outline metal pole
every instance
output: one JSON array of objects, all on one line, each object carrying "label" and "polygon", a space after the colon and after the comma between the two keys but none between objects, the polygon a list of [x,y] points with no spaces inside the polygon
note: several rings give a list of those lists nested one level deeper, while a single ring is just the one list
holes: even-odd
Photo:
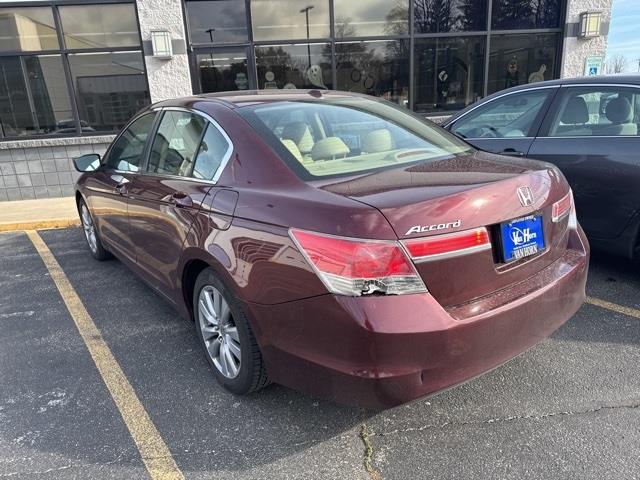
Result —
[{"label": "metal pole", "polygon": [[[300,13],[305,13],[306,21],[306,25],[307,39],[309,42],[310,36],[309,13],[309,12],[312,8],[313,10],[314,6],[308,6],[300,10]],[[307,43],[308,57],[308,68],[312,67],[311,66],[310,51],[310,45],[311,44]]]}]

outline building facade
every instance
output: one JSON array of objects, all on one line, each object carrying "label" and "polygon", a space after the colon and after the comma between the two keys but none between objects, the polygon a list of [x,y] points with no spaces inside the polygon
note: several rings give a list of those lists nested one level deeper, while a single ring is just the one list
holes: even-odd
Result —
[{"label": "building facade", "polygon": [[[72,195],[75,176],[70,159],[87,152],[103,153],[112,137],[134,113],[150,103],[177,96],[229,90],[298,88],[338,89],[379,96],[427,116],[445,116],[489,94],[515,85],[584,74],[589,65],[599,65],[605,56],[612,0],[357,0],[110,0],[94,3],[84,0],[52,0],[0,3],[0,177],[0,201]],[[599,25],[596,34],[585,39],[582,18],[586,12],[597,13]]]}]

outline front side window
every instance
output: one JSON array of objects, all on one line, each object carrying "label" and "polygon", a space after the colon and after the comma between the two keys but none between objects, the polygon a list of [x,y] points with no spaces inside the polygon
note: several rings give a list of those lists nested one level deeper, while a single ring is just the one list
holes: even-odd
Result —
[{"label": "front side window", "polygon": [[542,108],[554,89],[541,89],[512,94],[493,100],[474,110],[455,122],[451,130],[458,135],[464,138],[508,138],[533,136],[532,128]]},{"label": "front side window", "polygon": [[195,162],[192,175],[195,178],[206,180],[213,180],[216,173],[222,162],[229,153],[230,148],[230,144],[218,128],[211,124],[209,124],[201,143]]},{"label": "front side window", "polygon": [[180,111],[166,111],[163,116],[154,139],[150,153],[148,171],[154,173],[181,176],[190,176],[194,161],[207,121],[199,115]]},{"label": "front side window", "polygon": [[118,138],[109,152],[106,164],[108,168],[124,171],[137,172],[139,169],[147,138],[152,128],[156,113],[152,112],[144,115],[133,122]]},{"label": "front side window", "polygon": [[614,87],[578,87],[564,89],[558,108],[549,132],[549,136],[558,137],[619,136],[637,136],[639,132],[640,118],[640,93],[637,89]]},{"label": "front side window", "polygon": [[343,176],[361,172],[382,170],[405,164],[436,160],[473,151],[470,146],[439,128],[428,124],[399,108],[383,102],[372,101],[362,98],[346,98],[316,102],[279,102],[275,104],[241,107],[238,111],[272,147],[294,171],[306,180],[322,177]]}]

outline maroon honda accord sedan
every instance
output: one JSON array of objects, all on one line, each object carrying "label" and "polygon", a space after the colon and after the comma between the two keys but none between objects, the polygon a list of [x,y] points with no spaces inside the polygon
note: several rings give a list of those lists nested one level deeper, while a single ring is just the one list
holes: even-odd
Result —
[{"label": "maroon honda accord sedan", "polygon": [[98,261],[115,255],[176,307],[182,315],[195,321],[196,333],[217,380],[232,393],[247,394],[273,382],[339,401],[375,407],[396,405],[468,380],[509,360],[552,333],[576,312],[584,300],[590,248],[576,219],[571,190],[560,171],[550,164],[483,153],[434,125],[384,101],[346,93],[311,90],[196,96],[154,104],[134,117],[102,157],[88,154],[74,161],[83,173],[77,184],[77,203],[88,245]]}]

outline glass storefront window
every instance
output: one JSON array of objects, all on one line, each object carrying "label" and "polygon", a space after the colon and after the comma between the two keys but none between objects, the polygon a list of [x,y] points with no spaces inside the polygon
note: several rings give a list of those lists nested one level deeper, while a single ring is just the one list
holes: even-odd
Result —
[{"label": "glass storefront window", "polygon": [[409,40],[393,41],[355,42],[336,43],[336,58],[337,89],[383,97],[402,106],[408,106],[409,92]]},{"label": "glass storefront window", "polygon": [[448,110],[459,110],[479,99],[483,94],[483,83],[485,52],[485,37],[437,38],[415,39],[415,86],[414,107],[416,111],[424,112]]},{"label": "glass storefront window", "polygon": [[65,42],[67,49],[80,49],[140,46],[140,41],[134,4],[111,4],[93,5],[72,5],[59,7],[60,15]]},{"label": "glass storefront window", "polygon": [[547,80],[556,78],[557,62],[557,55],[560,38],[558,34],[511,34],[509,35],[492,35],[489,68],[488,93],[493,93],[497,91],[519,85]]},{"label": "glass storefront window", "polygon": [[505,30],[518,29],[545,28],[558,28],[560,25],[562,0],[494,0],[492,10],[492,28]]},{"label": "glass storefront window", "polygon": [[270,46],[256,46],[255,50],[257,71],[258,89],[287,89],[292,88],[333,89],[331,59],[331,44],[319,44],[276,45]]},{"label": "glass storefront window", "polygon": [[196,59],[200,82],[201,89],[203,93],[224,91],[245,90],[249,89],[249,83],[246,50],[242,48],[236,49],[215,50],[208,53],[197,54]]},{"label": "glass storefront window", "polygon": [[97,131],[111,131],[120,129],[136,112],[149,103],[149,97],[143,59],[141,52],[113,52],[93,54],[69,54],[69,60],[80,118],[90,129]]},{"label": "glass storefront window", "polygon": [[204,1],[186,1],[186,8],[190,39],[193,44],[239,43],[248,41],[248,33],[244,0],[208,0]]},{"label": "glass storefront window", "polygon": [[0,123],[4,137],[15,137],[40,134],[62,134],[70,121],[73,126],[73,119],[60,55],[41,55],[43,56],[21,57],[13,56],[0,58]]},{"label": "glass storefront window", "polygon": [[251,0],[251,9],[254,40],[259,41],[299,39],[326,38],[330,36],[329,8],[329,0],[311,0],[304,2],[297,0]]},{"label": "glass storefront window", "polygon": [[363,0],[356,2],[349,0],[334,0],[335,32],[335,37],[340,38],[362,36],[391,35],[400,35],[408,32],[409,5],[408,0],[403,0],[392,2],[385,0]]},{"label": "glass storefront window", "polygon": [[33,7],[31,8],[0,8],[0,51],[8,52],[17,51],[31,51],[54,50],[59,48],[58,40],[51,7]]},{"label": "glass storefront window", "polygon": [[[131,116],[150,102],[135,5],[133,1],[118,3],[73,4],[65,1],[52,0],[47,6],[0,7],[0,139],[47,135],[73,135],[115,131],[121,128]],[[57,40],[64,37],[64,46]]]},{"label": "glass storefront window", "polygon": [[414,28],[416,33],[433,33],[463,31],[483,31],[487,30],[487,0],[451,0],[434,5],[433,0],[414,0]]}]

